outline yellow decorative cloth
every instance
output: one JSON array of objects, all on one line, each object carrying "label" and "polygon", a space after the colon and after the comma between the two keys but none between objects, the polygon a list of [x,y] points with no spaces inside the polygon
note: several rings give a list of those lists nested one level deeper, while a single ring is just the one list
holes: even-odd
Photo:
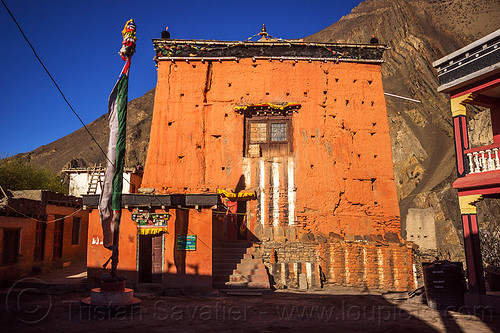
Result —
[{"label": "yellow decorative cloth", "polygon": [[149,226],[138,226],[137,229],[137,233],[140,235],[155,235],[165,233],[167,233],[167,227]]},{"label": "yellow decorative cloth", "polygon": [[256,192],[254,191],[240,191],[237,193],[231,192],[221,189],[217,189],[217,194],[225,196],[226,198],[233,199],[255,199],[256,197]]}]

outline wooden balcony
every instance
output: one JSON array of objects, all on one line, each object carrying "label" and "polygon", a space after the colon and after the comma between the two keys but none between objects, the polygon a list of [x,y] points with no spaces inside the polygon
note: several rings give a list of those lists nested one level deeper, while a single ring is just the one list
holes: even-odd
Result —
[{"label": "wooden balcony", "polygon": [[453,183],[453,187],[465,195],[479,194],[486,195],[500,193],[500,143],[495,143],[495,144],[469,149],[464,151],[468,159],[469,173],[464,177],[459,178]]}]

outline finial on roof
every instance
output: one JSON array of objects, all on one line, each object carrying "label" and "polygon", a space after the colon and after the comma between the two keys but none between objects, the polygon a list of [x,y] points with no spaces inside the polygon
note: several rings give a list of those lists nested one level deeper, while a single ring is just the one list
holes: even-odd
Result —
[{"label": "finial on roof", "polygon": [[267,38],[268,34],[265,27],[265,25],[264,23],[261,30],[262,31],[257,34],[261,36],[264,38]]},{"label": "finial on roof", "polygon": [[265,25],[264,23],[261,30],[258,34],[256,34],[261,36],[261,39],[258,41],[265,41],[270,37],[268,37],[269,35],[266,30]]}]

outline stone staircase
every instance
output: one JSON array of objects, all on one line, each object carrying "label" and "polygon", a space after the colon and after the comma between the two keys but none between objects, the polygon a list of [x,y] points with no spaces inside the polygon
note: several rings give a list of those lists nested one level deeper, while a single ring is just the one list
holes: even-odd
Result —
[{"label": "stone staircase", "polygon": [[254,258],[250,242],[236,241],[238,242],[225,242],[221,247],[213,248],[213,289],[225,290],[228,294],[238,291],[256,291],[260,292],[265,291],[271,291],[268,274],[266,269],[261,259]]},{"label": "stone staircase", "polygon": [[225,283],[226,288],[237,288],[260,289],[270,289],[270,286],[268,274],[262,259],[258,259],[253,257],[251,249],[249,249],[244,255],[243,259],[238,263],[236,269],[232,273],[228,282]]},{"label": "stone staircase", "polygon": [[244,241],[236,241],[232,242],[225,242],[219,246],[213,248],[212,276],[213,286],[214,289],[222,289],[226,288],[225,283],[229,282],[229,278],[233,271],[244,256],[248,249],[251,245],[250,242]]}]

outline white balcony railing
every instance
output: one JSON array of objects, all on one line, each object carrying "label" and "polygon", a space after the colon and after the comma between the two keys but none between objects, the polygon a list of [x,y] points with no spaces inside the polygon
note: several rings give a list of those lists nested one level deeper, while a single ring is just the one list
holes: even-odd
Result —
[{"label": "white balcony railing", "polygon": [[478,173],[489,171],[500,170],[499,148],[494,148],[490,149],[486,149],[478,151],[467,153],[468,158],[469,162],[469,167],[470,171],[469,174],[473,174]]}]

